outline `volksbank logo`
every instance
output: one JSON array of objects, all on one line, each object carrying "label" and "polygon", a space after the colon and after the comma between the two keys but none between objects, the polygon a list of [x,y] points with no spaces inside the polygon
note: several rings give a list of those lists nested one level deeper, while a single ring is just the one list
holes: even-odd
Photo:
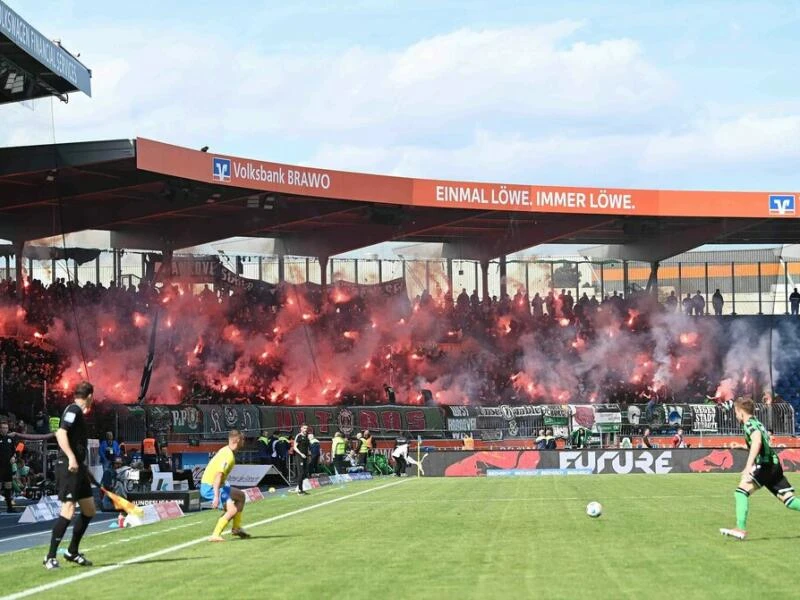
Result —
[{"label": "volksbank logo", "polygon": [[769,213],[772,214],[781,216],[794,215],[796,211],[795,208],[795,195],[769,195]]},{"label": "volksbank logo", "polygon": [[216,181],[229,182],[231,181],[231,160],[229,159],[214,157],[213,160],[213,164],[212,179]]},{"label": "volksbank logo", "polygon": [[301,168],[291,168],[283,166],[272,166],[272,168],[265,168],[264,164],[248,162],[241,162],[225,158],[213,157],[212,177],[213,181],[230,182],[234,179],[267,184],[273,184],[311,189],[326,190],[330,189],[332,181],[330,173]]}]

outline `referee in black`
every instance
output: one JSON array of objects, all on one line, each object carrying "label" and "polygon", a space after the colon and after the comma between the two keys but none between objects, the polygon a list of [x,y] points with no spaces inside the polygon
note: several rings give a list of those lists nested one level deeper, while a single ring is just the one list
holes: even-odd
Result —
[{"label": "referee in black", "polygon": [[294,448],[296,464],[297,493],[303,495],[308,495],[303,489],[303,483],[307,476],[309,451],[310,444],[308,436],[308,426],[303,424],[298,435],[294,438]]},{"label": "referee in black", "polygon": [[7,512],[12,514],[13,510],[12,496],[13,498],[13,474],[12,463],[14,462],[16,451],[16,446],[14,440],[9,433],[9,426],[7,420],[0,422],[0,484],[2,486],[5,497]]},{"label": "referee in black", "polygon": [[76,501],[82,511],[73,527],[71,542],[68,549],[64,554],[64,558],[81,566],[93,565],[79,550],[79,544],[96,510],[86,463],[88,442],[87,428],[84,416],[91,407],[93,399],[93,386],[87,382],[81,382],[76,387],[74,393],[74,402],[65,409],[56,436],[60,451],[56,466],[56,481],[58,497],[62,504],[60,515],[53,528],[49,551],[43,565],[49,570],[58,568],[59,564],[56,558],[57,549],[74,515]]}]

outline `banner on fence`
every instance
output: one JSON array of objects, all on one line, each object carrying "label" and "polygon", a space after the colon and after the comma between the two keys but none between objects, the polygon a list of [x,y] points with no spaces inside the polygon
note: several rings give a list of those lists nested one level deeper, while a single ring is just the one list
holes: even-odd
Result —
[{"label": "banner on fence", "polygon": [[[741,472],[746,464],[748,452],[744,449],[692,449],[603,450],[547,451],[525,450],[430,452],[423,457],[424,476],[468,477],[485,476],[502,476],[498,471],[507,471],[518,476],[529,472],[583,474],[654,474],[661,475],[671,473]],[[787,448],[778,452],[784,469],[788,472],[800,471],[800,448]]]},{"label": "banner on fence", "polygon": [[298,429],[303,423],[308,424],[316,435],[330,436],[338,430],[348,437],[361,430],[368,429],[377,437],[390,437],[409,432],[426,431],[429,435],[442,436],[445,425],[442,409],[437,407],[415,407],[403,406],[369,407],[274,407],[262,406],[258,409],[260,413],[261,429],[273,431],[290,431]]},{"label": "banner on fence", "polygon": [[717,407],[713,405],[692,405],[691,409],[693,417],[692,432],[717,432],[718,430],[716,415],[717,415]]},{"label": "banner on fence", "polygon": [[264,498],[262,491],[257,487],[248,488],[243,490],[245,497],[246,502],[251,502],[260,500]]},{"label": "banner on fence", "polygon": [[228,405],[199,406],[204,423],[204,431],[206,436],[218,439],[226,439],[229,431],[235,429],[244,432],[246,436],[256,437],[262,427],[260,421],[259,408],[254,406]]},{"label": "banner on fence", "polygon": [[44,496],[37,504],[31,505],[26,507],[18,522],[19,523],[37,523],[49,521],[58,518],[61,508],[61,503],[56,496]]},{"label": "banner on fence", "polygon": [[281,474],[274,465],[235,465],[227,479],[227,483],[234,487],[245,488],[258,486],[264,477],[268,474]]},{"label": "banner on fence", "polygon": [[595,431],[598,433],[616,433],[621,430],[622,416],[618,405],[599,405],[594,407],[594,419]]},{"label": "banner on fence", "polygon": [[188,490],[186,491],[162,491],[140,492],[132,492],[128,493],[127,498],[133,503],[138,506],[143,506],[163,504],[174,502],[178,504],[183,512],[192,512],[200,510],[200,496],[198,490]]}]

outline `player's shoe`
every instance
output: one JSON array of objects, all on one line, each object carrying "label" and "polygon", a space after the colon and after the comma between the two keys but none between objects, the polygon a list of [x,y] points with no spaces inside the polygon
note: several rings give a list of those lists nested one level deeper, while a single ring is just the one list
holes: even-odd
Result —
[{"label": "player's shoe", "polygon": [[222,536],[218,536],[212,535],[209,539],[210,542],[224,542],[225,540]]},{"label": "player's shoe", "polygon": [[44,567],[48,570],[58,569],[60,566],[58,560],[55,558],[45,558],[43,562]]},{"label": "player's shoe", "polygon": [[724,536],[728,536],[733,537],[741,541],[745,540],[747,534],[745,530],[734,528],[730,529],[726,528],[720,528],[720,533]]},{"label": "player's shoe", "polygon": [[236,529],[231,531],[231,534],[242,539],[248,539],[252,538],[252,536],[244,530],[242,529]]},{"label": "player's shoe", "polygon": [[93,563],[85,557],[82,553],[78,552],[72,555],[67,549],[63,555],[66,561],[72,562],[80,566],[89,567],[93,565]]}]

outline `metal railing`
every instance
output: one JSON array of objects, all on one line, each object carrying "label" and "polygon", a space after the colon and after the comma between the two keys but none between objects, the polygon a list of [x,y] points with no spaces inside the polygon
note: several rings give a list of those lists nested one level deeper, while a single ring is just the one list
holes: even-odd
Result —
[{"label": "metal railing", "polygon": [[[721,315],[742,314],[789,314],[792,310],[790,295],[800,277],[800,261],[785,261],[777,257],[770,259],[749,251],[714,253],[713,261],[693,262],[690,254],[680,257],[687,260],[663,261],[658,271],[658,291],[660,300],[665,301],[672,291],[681,299],[688,293],[694,295],[699,291],[705,302],[704,313],[715,314],[713,295],[718,288],[725,299],[719,311]],[[503,288],[512,296],[521,288],[531,296],[564,289],[578,297],[585,293],[600,298],[614,293],[625,294],[647,288],[651,273],[649,263],[634,261],[592,261],[577,257],[547,260],[535,259],[491,261],[485,274],[489,295],[499,297]],[[481,294],[484,288],[484,273],[478,260],[422,259],[331,258],[327,266],[327,281],[341,280],[367,286],[403,277],[411,298],[428,289],[434,296],[451,289],[456,295],[463,289]],[[97,259],[81,265],[66,261],[25,259],[23,264],[27,275],[46,284],[61,279],[107,285],[113,280],[134,284],[144,278],[147,270],[144,252],[109,252],[101,252]],[[321,269],[318,259],[310,257],[236,256],[223,259],[225,266],[247,278],[273,283],[284,280],[290,283],[321,282]],[[0,258],[0,279],[16,277],[13,255]]]}]

